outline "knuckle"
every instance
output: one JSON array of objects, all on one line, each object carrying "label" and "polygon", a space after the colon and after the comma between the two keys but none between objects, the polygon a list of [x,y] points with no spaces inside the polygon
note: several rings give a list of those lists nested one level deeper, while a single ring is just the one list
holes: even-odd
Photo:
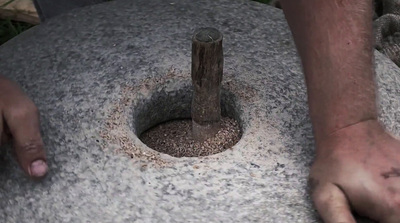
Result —
[{"label": "knuckle", "polygon": [[20,151],[21,152],[25,154],[37,154],[42,152],[43,144],[44,143],[40,140],[32,140],[28,142],[21,145],[19,149]]}]

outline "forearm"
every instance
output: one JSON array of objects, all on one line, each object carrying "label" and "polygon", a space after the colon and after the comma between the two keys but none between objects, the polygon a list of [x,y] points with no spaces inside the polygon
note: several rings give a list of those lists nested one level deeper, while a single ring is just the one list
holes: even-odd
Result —
[{"label": "forearm", "polygon": [[370,119],[376,119],[377,114],[375,100],[375,86],[374,79],[372,37],[372,2],[367,0],[354,1],[350,0],[282,0],[281,2],[288,22],[293,34],[298,51],[301,58],[307,86],[309,108],[315,136],[317,143],[328,135],[345,127]]}]

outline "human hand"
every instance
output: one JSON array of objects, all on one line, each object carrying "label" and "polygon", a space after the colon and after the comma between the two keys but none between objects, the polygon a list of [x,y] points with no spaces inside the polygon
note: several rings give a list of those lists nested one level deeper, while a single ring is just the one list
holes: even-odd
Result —
[{"label": "human hand", "polygon": [[357,223],[352,215],[351,210],[355,211],[360,215],[382,223],[400,223],[400,142],[384,131],[380,124],[375,120],[369,120],[342,129],[334,133],[317,143],[317,151],[316,158],[311,168],[309,184],[310,182],[311,193],[314,204],[325,223]]},{"label": "human hand", "polygon": [[2,144],[10,140],[13,144],[15,154],[18,162],[24,171],[32,178],[38,178],[42,177],[46,174],[48,169],[44,148],[39,129],[39,115],[37,107],[34,104],[22,91],[15,83],[5,78],[0,76],[0,143]]}]

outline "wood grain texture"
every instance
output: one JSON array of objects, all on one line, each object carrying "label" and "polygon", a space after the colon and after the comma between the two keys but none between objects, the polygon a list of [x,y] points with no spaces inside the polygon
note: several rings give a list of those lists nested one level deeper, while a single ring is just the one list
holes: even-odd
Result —
[{"label": "wood grain texture", "polygon": [[194,90],[192,104],[192,109],[191,113],[193,122],[193,135],[196,140],[203,141],[213,136],[219,131],[221,115],[220,98],[221,83],[223,74],[223,53],[222,42],[223,36],[219,31],[213,28],[202,28],[195,31],[192,41],[192,68],[191,73]]}]

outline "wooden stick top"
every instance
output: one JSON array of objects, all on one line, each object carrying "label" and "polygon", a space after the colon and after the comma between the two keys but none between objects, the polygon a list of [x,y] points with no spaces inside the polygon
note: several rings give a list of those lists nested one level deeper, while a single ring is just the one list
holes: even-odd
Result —
[{"label": "wooden stick top", "polygon": [[223,37],[221,32],[214,28],[208,27],[206,28],[201,28],[196,30],[193,36],[193,41],[205,43],[213,43],[221,41]]}]

